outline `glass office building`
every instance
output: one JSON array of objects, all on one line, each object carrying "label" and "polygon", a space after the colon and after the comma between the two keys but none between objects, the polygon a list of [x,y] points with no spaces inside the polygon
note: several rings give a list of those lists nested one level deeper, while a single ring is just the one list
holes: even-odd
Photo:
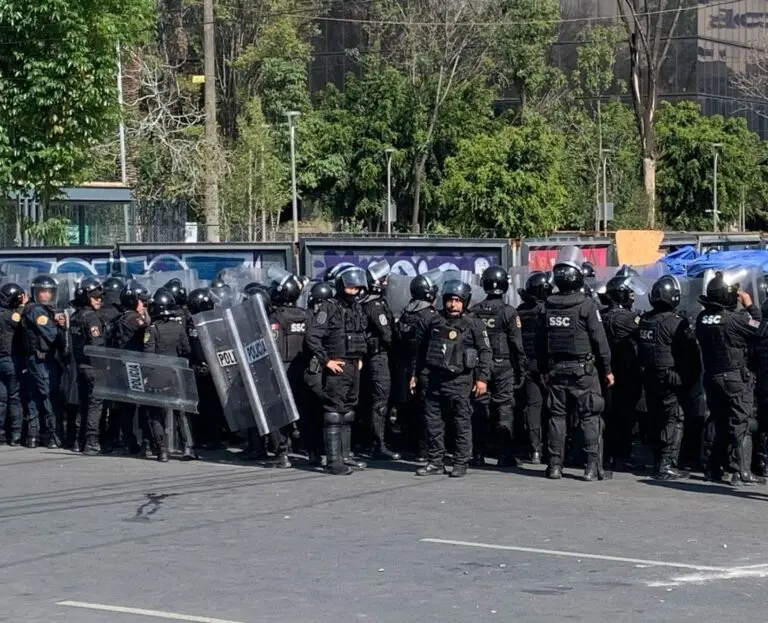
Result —
[{"label": "glass office building", "polygon": [[[750,98],[737,87],[737,76],[749,76],[756,72],[755,56],[762,49],[765,55],[764,67],[768,67],[768,0],[668,0],[667,9],[674,9],[680,2],[683,6],[676,29],[671,38],[668,55],[662,70],[659,86],[659,98],[670,100],[689,99],[698,102],[705,114],[741,115],[746,117],[750,127],[768,140],[768,92],[762,97]],[[343,88],[344,74],[355,69],[355,63],[346,55],[345,50],[365,45],[364,29],[357,23],[321,22],[319,26],[321,33],[315,40],[315,57],[311,70],[311,85],[313,90],[321,89],[329,82]],[[620,24],[616,0],[561,0],[561,16],[565,21],[560,26],[558,42],[553,49],[553,61],[564,70],[569,71],[575,67],[579,30],[590,24]],[[333,3],[332,16],[365,18],[365,1],[357,1]],[[616,67],[617,77],[626,81],[629,76],[629,55],[625,44],[620,49]],[[662,33],[668,33],[674,12],[664,14]],[[514,102],[514,93],[504,98],[507,104]],[[652,9],[658,4],[650,3]]]}]

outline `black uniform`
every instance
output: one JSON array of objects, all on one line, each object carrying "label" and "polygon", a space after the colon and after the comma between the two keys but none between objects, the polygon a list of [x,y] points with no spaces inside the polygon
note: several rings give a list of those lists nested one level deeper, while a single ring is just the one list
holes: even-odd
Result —
[{"label": "black uniform", "polygon": [[[754,398],[754,378],[747,366],[747,348],[762,339],[761,310],[753,305],[745,313],[727,308],[720,304],[702,301],[706,306],[696,319],[696,335],[701,349],[704,371],[704,383],[710,415],[714,424],[714,439],[710,440],[711,448],[709,455],[708,476],[716,480],[722,477],[724,464],[731,474],[750,474],[752,447],[752,428],[755,424],[753,412]],[[730,454],[727,447],[730,441],[731,447]]]},{"label": "black uniform", "polygon": [[542,439],[542,413],[547,390],[539,373],[536,349],[536,334],[544,308],[544,301],[525,301],[519,305],[517,309],[519,318],[521,322],[521,335],[526,357],[528,370],[521,388],[522,398],[525,404],[524,411],[525,424],[528,432],[532,456],[537,460],[541,457]]},{"label": "black uniform", "polygon": [[696,384],[701,373],[700,355],[693,331],[687,320],[672,310],[651,310],[642,316],[638,329],[640,363],[643,369],[643,381],[648,411],[654,419],[654,448],[655,472],[663,476],[665,471],[677,465],[684,429],[684,405],[692,387]]},{"label": "black uniform", "polygon": [[614,385],[603,390],[606,403],[605,414],[605,456],[610,458],[614,463],[629,463],[631,459],[633,430],[636,420],[636,407],[641,394],[640,368],[638,363],[637,344],[639,317],[637,313],[618,305],[612,304],[601,312],[604,327],[611,353],[612,368],[615,379]]},{"label": "black uniform", "polygon": [[[319,303],[317,312],[306,334],[304,346],[309,357],[321,371],[322,402],[324,417],[324,435],[329,471],[343,472],[342,464],[358,466],[350,457],[351,437],[351,426],[355,419],[355,409],[358,403],[361,362],[367,351],[365,336],[366,319],[358,303],[334,298]],[[344,363],[341,374],[336,374],[326,367],[329,360],[338,360]]]},{"label": "black uniform", "polygon": [[[157,319],[144,331],[143,346],[143,352],[174,357],[189,358],[191,351],[186,328],[182,318],[171,317]],[[164,449],[167,453],[167,444],[165,436],[165,411],[157,407],[147,407],[146,411],[149,431],[161,456]]]},{"label": "black uniform", "polygon": [[429,464],[438,467],[443,466],[445,450],[445,416],[453,421],[456,435],[454,465],[466,467],[471,458],[472,448],[471,418],[472,414],[471,395],[474,382],[489,382],[492,354],[487,335],[479,321],[466,313],[456,317],[450,316],[444,311],[428,318],[417,330],[417,342],[422,345],[416,361],[416,370],[427,370],[428,374],[424,408],[425,414]]},{"label": "black uniform", "polygon": [[[272,308],[269,318],[273,335],[277,348],[286,371],[286,375],[300,415],[300,422],[305,407],[303,378],[306,367],[306,362],[303,353],[303,344],[307,328],[307,313],[305,309],[290,305],[277,305]],[[293,429],[288,430],[276,431],[270,434],[270,441],[278,456],[287,455],[290,447],[290,441],[288,435]]]},{"label": "black uniform", "polygon": [[29,441],[38,437],[40,421],[42,418],[50,444],[53,439],[58,444],[56,433],[56,416],[52,402],[58,394],[61,371],[56,356],[66,350],[66,340],[63,329],[55,322],[56,312],[52,306],[30,302],[25,307],[22,315],[26,345],[28,377],[30,398],[28,408],[27,437]]},{"label": "black uniform", "polygon": [[4,423],[6,415],[9,419],[9,430],[11,443],[18,444],[21,438],[22,430],[22,409],[20,393],[20,380],[23,369],[25,348],[23,337],[21,309],[8,309],[2,308],[0,312],[0,414]]},{"label": "black uniform", "polygon": [[[112,326],[107,329],[109,333],[109,340],[108,345],[112,347],[139,352],[144,352],[144,338],[147,327],[145,316],[133,310],[122,311],[112,322]],[[122,431],[123,441],[126,450],[135,451],[137,445],[136,436],[134,432],[134,419],[136,412],[136,405],[129,403],[119,403],[115,405],[118,414],[119,426]],[[142,421],[140,428],[146,428]],[[143,419],[143,410],[141,419]]]},{"label": "black uniform", "polygon": [[582,434],[587,461],[588,471],[595,468],[600,474],[602,421],[601,415],[604,405],[598,371],[605,375],[611,373],[611,361],[610,352],[597,303],[579,291],[565,294],[555,294],[548,298],[537,335],[537,353],[539,370],[549,375],[547,406],[549,415],[548,444],[550,473],[554,468],[562,469],[567,418],[569,413],[575,413],[578,426]]},{"label": "black uniform", "polygon": [[[114,446],[118,446],[120,434],[120,422],[118,404],[111,401],[104,401],[103,412],[105,416],[102,420],[102,434],[104,442],[102,447],[105,452],[110,452]],[[102,306],[97,312],[104,326],[104,339],[106,346],[114,343],[112,332],[115,326],[114,322],[121,312],[117,306],[119,295],[109,290],[104,293]]]},{"label": "black uniform", "polygon": [[[417,360],[426,361],[426,342],[419,342],[418,330],[419,326],[428,324],[438,313],[431,303],[414,299],[407,304],[396,323],[394,332],[395,344],[393,349],[396,359],[395,366],[396,394],[398,398],[398,416],[405,438],[405,445],[420,458],[426,459],[427,454],[426,439],[426,425],[424,411],[424,401],[428,377],[427,369],[416,370]],[[417,383],[414,393],[409,392],[410,376],[416,371]]]},{"label": "black uniform", "polygon": [[226,420],[214,381],[211,375],[192,315],[187,309],[183,308],[184,318],[190,349],[190,365],[194,371],[199,400],[198,405],[198,417],[191,418],[192,427],[194,431],[194,437],[210,449],[221,449],[222,432],[226,426]]},{"label": "black uniform", "polygon": [[[756,463],[754,471],[763,476],[768,476],[768,340],[760,340],[752,349],[753,368],[756,375],[756,391],[758,426],[758,442],[756,450]],[[768,300],[763,305],[761,311],[763,317],[768,317]]]},{"label": "black uniform", "polygon": [[471,312],[484,324],[492,352],[492,360],[488,390],[484,395],[474,400],[474,411],[472,423],[473,445],[473,457],[482,463],[489,426],[490,405],[495,409],[495,426],[491,427],[499,431],[500,465],[513,462],[512,445],[514,430],[514,391],[516,379],[521,380],[526,373],[527,361],[521,335],[521,321],[515,308],[505,303],[501,297],[490,297],[471,308]]},{"label": "black uniform", "polygon": [[74,440],[75,444],[85,445],[93,451],[97,451],[99,446],[99,427],[103,409],[103,400],[94,397],[93,390],[95,379],[92,365],[89,358],[85,355],[84,350],[86,346],[105,346],[105,336],[106,330],[102,315],[90,307],[76,309],[70,319],[70,330],[74,360],[77,367],[77,381],[80,410],[79,416],[75,420],[75,431]]},{"label": "black uniform", "polygon": [[367,352],[364,369],[365,385],[370,388],[371,428],[373,452],[375,454],[387,452],[386,429],[388,418],[390,394],[392,385],[391,380],[389,354],[392,348],[394,317],[386,300],[379,295],[371,295],[361,306],[367,320],[366,338]]}]

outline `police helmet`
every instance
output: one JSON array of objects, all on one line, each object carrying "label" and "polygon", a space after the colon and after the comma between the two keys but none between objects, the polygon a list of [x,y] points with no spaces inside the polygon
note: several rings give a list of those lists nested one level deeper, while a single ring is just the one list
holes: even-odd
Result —
[{"label": "police helmet", "polygon": [[291,306],[295,304],[301,294],[302,286],[296,275],[290,273],[279,279],[273,279],[268,289],[269,296],[273,304],[278,305],[286,305]]},{"label": "police helmet", "polygon": [[605,294],[609,301],[621,307],[630,308],[634,299],[634,292],[631,286],[630,279],[626,276],[614,276],[605,284]]},{"label": "police helmet", "polygon": [[232,305],[234,296],[233,295],[232,288],[222,280],[216,277],[211,283],[209,287],[209,292],[212,299],[219,307],[228,307]]},{"label": "police helmet", "polygon": [[545,302],[552,292],[552,285],[549,273],[539,271],[531,273],[527,279],[523,289],[518,289],[518,292],[523,300]]},{"label": "police helmet", "polygon": [[208,288],[198,288],[190,292],[188,297],[187,306],[191,314],[195,314],[207,311],[213,310],[215,305]]},{"label": "police helmet", "polygon": [[117,277],[110,276],[102,283],[102,287],[105,294],[110,293],[116,293],[119,295],[120,291],[124,288],[125,282]]},{"label": "police helmet", "polygon": [[652,286],[649,295],[649,302],[654,309],[665,310],[671,310],[679,305],[681,297],[681,289],[677,278],[672,275],[665,275],[658,279]]},{"label": "police helmet", "polygon": [[327,269],[324,276],[324,281],[331,282],[335,282],[337,275],[343,270],[347,268],[355,267],[355,265],[349,262],[342,262]]},{"label": "police helmet", "polygon": [[574,292],[580,290],[584,284],[584,277],[581,269],[568,264],[556,264],[553,269],[553,280],[554,284],[558,289],[562,293]]},{"label": "police helmet", "polygon": [[581,269],[584,279],[595,279],[595,269],[593,263],[586,261],[582,263]]},{"label": "police helmet", "polygon": [[413,299],[432,303],[436,300],[439,290],[438,286],[426,273],[413,278],[410,283],[410,294]]},{"label": "police helmet", "polygon": [[148,308],[149,314],[152,319],[173,317],[178,315],[177,312],[179,307],[171,291],[165,288],[159,288],[153,295]]},{"label": "police helmet", "polygon": [[173,278],[166,283],[163,288],[171,293],[176,303],[180,308],[186,305],[188,297],[187,291],[181,280],[177,278]]},{"label": "police helmet", "polygon": [[85,307],[89,305],[91,298],[102,298],[103,294],[103,285],[98,279],[91,277],[85,277],[80,282],[75,290],[74,298],[72,302],[74,307]]},{"label": "police helmet", "polygon": [[[366,272],[361,268],[352,266],[344,269],[337,274],[335,283],[336,295],[346,299],[359,300],[367,292],[368,282]],[[357,288],[358,292],[354,295],[348,295],[345,291],[346,288]]]},{"label": "police helmet", "polygon": [[501,296],[507,292],[509,287],[509,277],[507,271],[500,266],[490,266],[483,271],[481,279],[483,289],[487,295],[497,296]]},{"label": "police helmet", "polygon": [[367,286],[369,294],[381,295],[385,293],[388,285],[388,280],[391,270],[390,263],[386,260],[372,263],[366,271],[367,282]]},{"label": "police helmet", "polygon": [[466,310],[470,304],[472,293],[472,289],[469,285],[462,281],[457,279],[450,279],[443,284],[442,293],[443,304],[445,305],[446,300],[450,298],[458,298],[462,300],[464,305],[464,309]]},{"label": "police helmet", "polygon": [[738,299],[739,283],[729,284],[725,279],[722,272],[718,271],[712,279],[707,283],[706,290],[706,301],[719,304],[725,307],[736,307]]},{"label": "police helmet", "polygon": [[130,280],[124,287],[120,294],[120,304],[127,309],[136,310],[139,301],[146,303],[149,299],[149,292],[141,283],[135,280]]},{"label": "police helmet", "polygon": [[14,309],[20,306],[22,303],[25,292],[21,286],[15,283],[10,282],[0,286],[0,305],[5,308],[10,309]]},{"label": "police helmet", "polygon": [[333,298],[334,294],[333,288],[326,282],[318,282],[313,285],[310,291],[308,299],[308,306],[312,306],[321,301]]},{"label": "police helmet", "polygon": [[45,291],[50,292],[50,299],[43,304],[53,304],[56,302],[56,298],[58,287],[57,281],[49,275],[39,275],[33,279],[32,286],[31,287],[33,298],[36,303],[42,304],[38,294]]}]

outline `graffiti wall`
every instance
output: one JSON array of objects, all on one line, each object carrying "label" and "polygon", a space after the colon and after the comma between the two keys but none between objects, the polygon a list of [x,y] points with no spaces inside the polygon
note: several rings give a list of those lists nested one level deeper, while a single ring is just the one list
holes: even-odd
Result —
[{"label": "graffiti wall", "polygon": [[104,275],[109,273],[114,251],[113,247],[34,247],[32,248],[16,248],[0,249],[0,266],[7,274],[13,272],[13,267],[24,267],[40,273],[73,273],[83,275]]},{"label": "graffiti wall", "polygon": [[252,266],[266,268],[272,265],[277,265],[283,268],[293,268],[292,247],[291,243],[259,243],[255,244],[189,244],[167,245],[127,244],[119,245],[115,261],[115,268],[125,273],[140,274],[148,270],[161,271],[196,270],[200,279],[212,280],[220,270],[241,266]]},{"label": "graffiti wall", "polygon": [[390,241],[351,239],[307,239],[302,242],[302,266],[304,273],[312,278],[320,278],[327,269],[342,262],[349,262],[361,266],[366,266],[375,261],[386,259],[391,265],[393,274],[414,276],[438,268],[444,270],[468,270],[478,274],[491,265],[509,266],[509,248],[507,240],[468,240],[464,239],[448,240],[415,239],[411,240],[394,239]]}]

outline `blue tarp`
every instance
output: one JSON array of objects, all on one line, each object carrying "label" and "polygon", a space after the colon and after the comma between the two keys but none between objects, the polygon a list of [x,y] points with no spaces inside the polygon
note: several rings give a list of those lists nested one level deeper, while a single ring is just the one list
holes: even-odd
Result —
[{"label": "blue tarp", "polygon": [[659,263],[664,264],[667,268],[670,274],[677,275],[686,275],[686,268],[690,263],[698,258],[699,254],[694,247],[689,245],[670,253],[659,260]]},{"label": "blue tarp", "polygon": [[[758,268],[764,271],[768,272],[768,250],[740,250],[736,251],[730,251],[712,252],[702,255],[696,259],[687,264],[687,269],[685,274],[690,277],[695,277],[700,276],[706,271],[710,269],[715,270],[721,270],[735,268]],[[661,261],[668,258],[663,258]]]}]

